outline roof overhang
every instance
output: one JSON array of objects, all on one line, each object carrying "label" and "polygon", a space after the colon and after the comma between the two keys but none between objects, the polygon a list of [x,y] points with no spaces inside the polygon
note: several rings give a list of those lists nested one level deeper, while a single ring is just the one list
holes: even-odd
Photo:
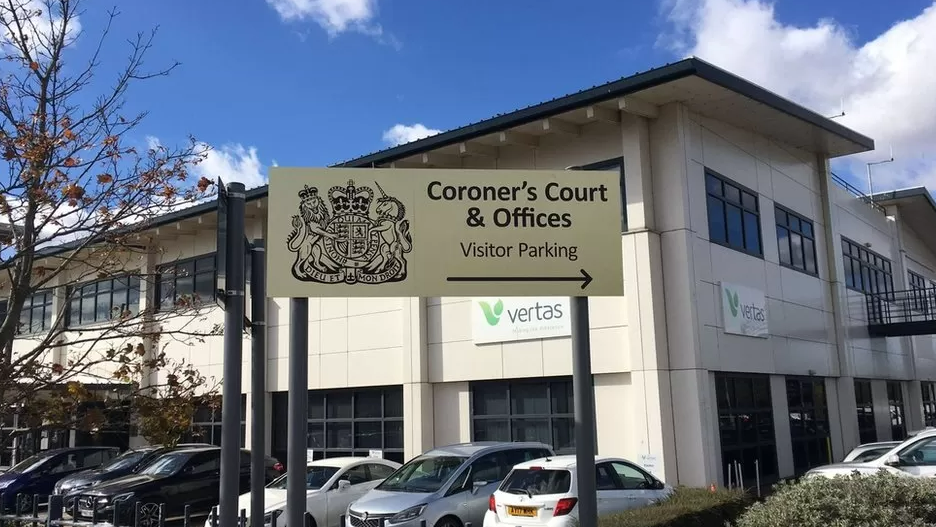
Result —
[{"label": "roof overhang", "polygon": [[928,190],[924,186],[909,188],[877,193],[872,196],[874,203],[888,209],[892,207],[896,208],[899,216],[899,220],[909,227],[926,245],[936,255],[936,231],[933,227],[936,223],[936,203]]}]

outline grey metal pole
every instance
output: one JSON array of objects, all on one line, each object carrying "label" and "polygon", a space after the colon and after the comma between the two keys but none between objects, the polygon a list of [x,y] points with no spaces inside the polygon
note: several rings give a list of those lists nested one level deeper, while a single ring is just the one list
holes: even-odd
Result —
[{"label": "grey metal pole", "polygon": [[287,477],[287,489],[286,524],[292,526],[303,526],[306,509],[306,451],[308,388],[308,298],[292,298],[290,302],[288,404]]},{"label": "grey metal pole", "polygon": [[243,345],[243,328],[245,304],[244,278],[245,270],[245,186],[241,183],[231,183],[227,185],[228,204],[227,227],[227,247],[218,249],[227,251],[227,259],[225,302],[223,375],[222,398],[222,427],[219,517],[221,525],[236,525],[238,517],[237,505],[240,492],[240,410],[242,357]]},{"label": "grey metal pole", "polygon": [[252,398],[251,413],[251,507],[250,527],[263,527],[264,521],[265,451],[265,441],[266,417],[265,413],[266,373],[266,307],[267,303],[265,283],[266,277],[264,240],[258,239],[252,241],[251,254],[251,279],[250,283],[251,299],[251,391]]},{"label": "grey metal pole", "polygon": [[572,297],[571,302],[573,382],[574,406],[574,433],[576,449],[576,470],[578,490],[579,524],[586,527],[597,527],[597,501],[595,455],[595,411],[594,392],[590,357],[589,310],[587,297]]}]

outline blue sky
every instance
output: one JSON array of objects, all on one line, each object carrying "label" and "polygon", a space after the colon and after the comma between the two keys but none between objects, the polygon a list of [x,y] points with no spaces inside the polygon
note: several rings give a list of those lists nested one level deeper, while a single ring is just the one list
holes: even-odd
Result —
[{"label": "blue sky", "polygon": [[[181,61],[171,76],[138,84],[130,94],[130,107],[151,112],[138,133],[168,143],[183,141],[188,133],[216,148],[203,170],[229,172],[228,178],[255,182],[271,164],[322,166],[390,146],[386,132],[397,125],[402,137],[413,138],[433,130],[448,129],[695,54],[829,115],[837,113],[844,98],[847,116],[840,121],[876,138],[881,149],[874,155],[837,164],[839,171],[853,170],[893,147],[900,162],[881,168],[881,187],[925,184],[936,189],[936,101],[936,73],[928,73],[936,61],[936,32],[922,29],[936,27],[936,11],[931,0],[868,2],[780,0],[772,4],[753,0],[655,0],[650,2],[529,0],[457,2],[418,0],[162,0],[158,2],[123,2],[100,70],[105,80],[126,54],[125,39],[159,25],[159,33],[147,63],[155,67]],[[87,2],[80,22],[85,33],[73,48],[73,60],[83,57],[105,20],[106,4]]]}]

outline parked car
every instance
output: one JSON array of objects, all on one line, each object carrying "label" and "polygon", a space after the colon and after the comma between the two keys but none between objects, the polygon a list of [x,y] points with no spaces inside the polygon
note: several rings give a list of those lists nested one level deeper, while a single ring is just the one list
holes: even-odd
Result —
[{"label": "parked car", "polygon": [[[81,471],[61,479],[55,485],[53,493],[57,495],[71,495],[103,482],[112,480],[136,472],[163,454],[178,449],[193,447],[210,447],[214,445],[198,443],[179,444],[175,447],[157,446],[149,446],[128,450],[100,467]],[[65,509],[72,513],[73,499],[65,500]]]},{"label": "parked car", "polygon": [[[574,527],[578,525],[578,500],[575,456],[559,456],[552,458],[538,459],[519,464],[513,469],[489,499],[489,506],[484,518],[483,527],[545,526],[550,527]],[[596,483],[598,514],[602,516],[649,505],[669,496],[674,490],[629,460],[596,456]]]},{"label": "parked car", "polygon": [[458,527],[470,522],[474,525],[481,525],[488,507],[489,497],[514,466],[522,462],[555,455],[550,446],[541,443],[531,442],[502,443],[494,442],[478,442],[453,445],[434,449],[408,462],[348,508],[346,527],[372,527],[382,520],[390,527],[417,527],[423,519],[432,527]]},{"label": "parked car", "polygon": [[900,441],[888,441],[882,442],[867,443],[857,446],[846,455],[842,462],[844,463],[855,462],[864,462],[873,460],[888,452],[901,443]]},{"label": "parked car", "polygon": [[[142,527],[156,526],[158,522],[160,504],[165,504],[165,519],[170,520],[181,518],[187,504],[193,517],[205,516],[219,500],[220,474],[220,447],[194,447],[168,452],[158,457],[136,473],[111,480],[66,497],[78,499],[77,519],[114,518],[116,508],[118,523],[122,525],[128,523],[133,514],[133,503],[140,502],[139,520]],[[240,493],[249,491],[250,481],[250,452],[242,448],[240,460]],[[273,467],[278,463],[274,458],[266,456],[266,481],[270,482],[281,474]]]},{"label": "parked car", "polygon": [[920,477],[936,477],[936,430],[924,430],[893,447],[881,456],[865,462],[845,462],[817,467],[807,472],[804,477],[833,477],[837,475],[864,474],[872,474],[884,470],[896,475]]},{"label": "parked car", "polygon": [[[308,464],[306,481],[307,491],[306,509],[311,515],[309,523],[303,527],[339,527],[341,517],[346,511],[349,504],[360,498],[400,467],[399,463],[378,458],[352,457],[343,457],[318,460]],[[284,474],[266,486],[264,494],[265,506],[264,525],[271,525],[275,522],[276,527],[287,527],[286,509],[287,475]],[[238,510],[244,510],[249,518],[251,494],[247,493],[240,496]],[[205,527],[216,527],[212,517],[206,521]]]},{"label": "parked car", "polygon": [[45,502],[43,498],[52,494],[56,483],[63,478],[80,471],[96,468],[118,456],[120,450],[115,447],[80,447],[49,450],[28,457],[0,475],[0,492],[4,496],[0,508],[5,511],[14,510],[18,501],[20,510],[32,510],[34,495],[40,496],[40,502]]}]

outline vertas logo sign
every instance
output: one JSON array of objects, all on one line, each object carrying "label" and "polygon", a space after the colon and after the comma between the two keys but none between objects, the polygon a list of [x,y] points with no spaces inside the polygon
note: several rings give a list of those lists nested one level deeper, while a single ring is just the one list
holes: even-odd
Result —
[{"label": "vertas logo sign", "polygon": [[763,292],[758,290],[738,285],[722,282],[721,286],[722,294],[724,329],[726,333],[765,338],[769,336],[766,302]]},{"label": "vertas logo sign", "polygon": [[490,343],[567,336],[571,334],[570,322],[568,318],[569,302],[567,297],[512,297],[507,299],[495,298],[476,298],[473,302],[473,339],[475,343]]}]

